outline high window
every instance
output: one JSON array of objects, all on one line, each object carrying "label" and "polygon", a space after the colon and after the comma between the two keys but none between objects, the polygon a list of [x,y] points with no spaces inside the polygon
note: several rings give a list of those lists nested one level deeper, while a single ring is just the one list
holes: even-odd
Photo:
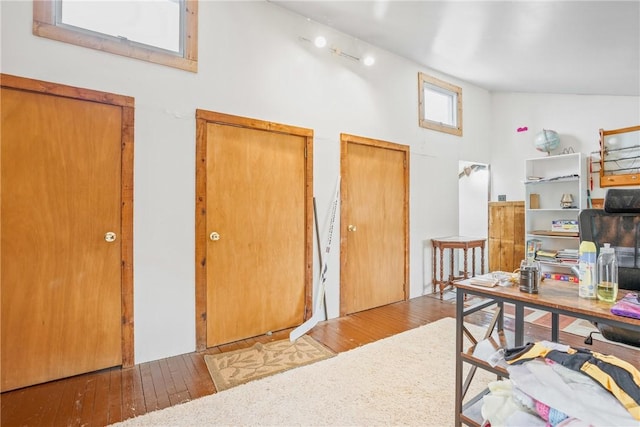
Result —
[{"label": "high window", "polygon": [[191,71],[197,71],[197,0],[120,1],[116,0],[89,1],[75,0],[34,0],[33,5],[33,33],[39,36],[156,63]]},{"label": "high window", "polygon": [[421,127],[460,136],[462,135],[462,89],[456,86],[423,73],[419,73],[419,124]]}]

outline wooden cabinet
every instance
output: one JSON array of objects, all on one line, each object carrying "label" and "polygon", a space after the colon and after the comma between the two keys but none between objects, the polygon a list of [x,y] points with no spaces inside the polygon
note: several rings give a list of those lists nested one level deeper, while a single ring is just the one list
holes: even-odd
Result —
[{"label": "wooden cabinet", "polygon": [[489,202],[489,271],[513,271],[518,268],[522,259],[524,259],[525,245],[524,238],[525,234],[524,229],[524,201],[512,201],[508,202]]}]

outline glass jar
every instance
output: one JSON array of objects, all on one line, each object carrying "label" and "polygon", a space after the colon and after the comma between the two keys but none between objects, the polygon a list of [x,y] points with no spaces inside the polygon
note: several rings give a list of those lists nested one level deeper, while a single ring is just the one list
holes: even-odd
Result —
[{"label": "glass jar", "polygon": [[601,248],[597,261],[597,298],[602,301],[609,302],[615,302],[617,298],[618,288],[618,266],[614,248],[610,247],[610,243],[605,243],[603,248]]}]

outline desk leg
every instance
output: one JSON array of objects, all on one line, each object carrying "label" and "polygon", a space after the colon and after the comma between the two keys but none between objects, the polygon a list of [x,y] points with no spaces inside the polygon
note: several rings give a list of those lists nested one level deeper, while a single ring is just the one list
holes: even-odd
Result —
[{"label": "desk leg", "polygon": [[464,290],[458,288],[456,294],[456,335],[455,352],[456,358],[455,379],[456,383],[455,388],[455,427],[461,426],[462,398],[463,400],[462,391],[463,383],[462,360],[463,343],[464,307]]},{"label": "desk leg", "polygon": [[452,248],[449,249],[450,253],[450,266],[449,283],[453,282],[455,276],[454,267],[454,256],[455,250]]},{"label": "desk leg", "polygon": [[436,257],[437,247],[434,243],[433,247],[432,256],[432,293],[435,293],[436,289],[436,280],[437,276],[436,265]]},{"label": "desk leg", "polygon": [[[449,250],[450,252],[450,269],[448,279],[446,282],[441,282],[440,285],[440,299],[444,298],[443,297],[443,292],[447,287],[448,286],[452,284],[454,275],[453,273],[454,257],[454,250],[450,248]],[[444,249],[442,249],[442,254],[444,253]],[[442,264],[442,256],[441,258],[441,266]],[[442,280],[442,276],[441,274],[441,278]]]},{"label": "desk leg", "polygon": [[475,259],[475,247],[473,247],[472,250],[472,261],[471,259],[472,267],[472,277],[476,276],[476,271],[475,264],[476,266]]},{"label": "desk leg", "polygon": [[551,328],[552,332],[552,336],[551,340],[554,342],[558,342],[559,338],[559,314],[557,313],[552,313],[552,323]]},{"label": "desk leg", "polygon": [[515,303],[515,347],[523,346],[524,341],[524,305],[519,303]]},{"label": "desk leg", "polygon": [[484,274],[485,272],[485,266],[484,249],[485,249],[484,242],[481,246],[481,274]]},{"label": "desk leg", "polygon": [[440,298],[442,301],[443,297],[443,290],[444,276],[443,278],[444,270],[443,264],[444,252],[444,248],[440,247],[440,280],[439,284]]},{"label": "desk leg", "polygon": [[464,266],[463,275],[464,279],[467,279],[468,277],[468,248],[464,248]]}]

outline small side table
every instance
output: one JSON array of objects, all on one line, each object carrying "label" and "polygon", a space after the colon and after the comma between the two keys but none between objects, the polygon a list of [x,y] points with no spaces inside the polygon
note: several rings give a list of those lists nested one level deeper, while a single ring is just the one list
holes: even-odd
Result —
[{"label": "small side table", "polygon": [[[448,287],[453,285],[454,280],[466,279],[470,277],[468,273],[468,250],[472,249],[472,276],[476,275],[475,262],[475,249],[480,247],[481,253],[480,261],[481,263],[481,274],[484,274],[484,267],[485,263],[484,252],[486,239],[460,236],[450,236],[452,237],[432,238],[433,251],[432,276],[432,292],[436,292],[436,286],[439,286],[440,298],[442,300],[444,290]],[[464,255],[463,276],[454,276],[454,249],[460,249],[464,250]],[[445,249],[449,249],[450,253],[450,273],[448,278],[444,279],[443,266],[444,268],[443,253]],[[439,280],[437,274],[436,263],[437,253],[439,249]]]}]

